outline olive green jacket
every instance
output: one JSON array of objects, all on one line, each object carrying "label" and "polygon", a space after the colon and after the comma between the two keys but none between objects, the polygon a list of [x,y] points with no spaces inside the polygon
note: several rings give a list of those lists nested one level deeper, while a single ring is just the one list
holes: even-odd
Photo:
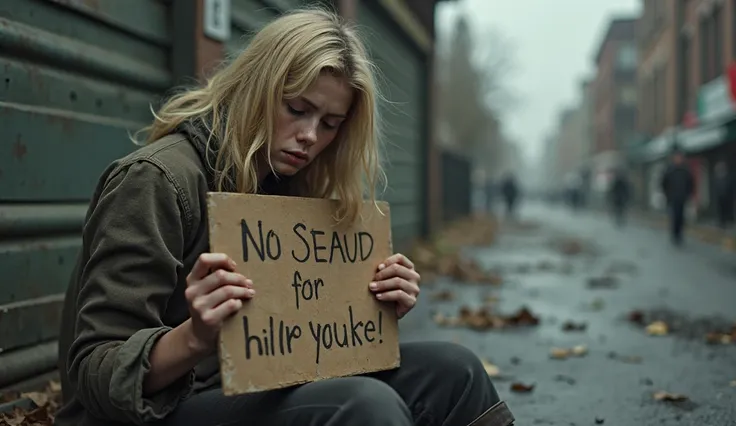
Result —
[{"label": "olive green jacket", "polygon": [[[199,255],[209,250],[205,195],[213,186],[213,177],[205,157],[205,139],[200,127],[186,125],[181,130],[112,163],[102,174],[91,201],[84,225],[82,248],[67,291],[60,333],[59,362],[64,404],[57,414],[56,424],[62,426],[89,426],[142,424],[162,419],[191,393],[219,385],[219,365],[215,354],[198,365],[193,371],[157,394],[145,397],[141,394],[144,378],[150,367],[149,354],[157,339],[190,317],[184,295],[185,279]],[[262,192],[286,195],[286,181],[269,178]]]}]

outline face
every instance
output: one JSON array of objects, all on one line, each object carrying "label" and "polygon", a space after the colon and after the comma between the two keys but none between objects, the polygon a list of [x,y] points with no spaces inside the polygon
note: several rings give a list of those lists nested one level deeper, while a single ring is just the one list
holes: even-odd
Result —
[{"label": "face", "polygon": [[328,74],[322,74],[307,90],[295,99],[284,99],[276,118],[276,129],[270,153],[274,170],[279,174],[290,176],[295,174],[313,161],[335,138],[348,113],[353,100],[353,90],[346,79]]}]

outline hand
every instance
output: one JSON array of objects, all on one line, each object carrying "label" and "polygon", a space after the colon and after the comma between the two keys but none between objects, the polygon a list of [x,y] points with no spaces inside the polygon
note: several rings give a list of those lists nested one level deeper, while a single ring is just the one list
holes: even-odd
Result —
[{"label": "hand", "polygon": [[195,350],[203,352],[210,352],[215,350],[217,337],[224,321],[243,306],[243,301],[252,298],[255,294],[252,281],[235,272],[235,262],[226,255],[219,253],[203,253],[199,257],[187,278],[187,287],[185,294],[191,316],[193,333],[191,345]]},{"label": "hand", "polygon": [[374,281],[369,286],[370,290],[374,292],[378,300],[383,301],[392,301],[397,303],[396,309],[398,317],[401,318],[413,308],[420,292],[419,286],[420,276],[414,269],[414,264],[402,254],[395,254],[378,266],[378,271],[375,276]]}]

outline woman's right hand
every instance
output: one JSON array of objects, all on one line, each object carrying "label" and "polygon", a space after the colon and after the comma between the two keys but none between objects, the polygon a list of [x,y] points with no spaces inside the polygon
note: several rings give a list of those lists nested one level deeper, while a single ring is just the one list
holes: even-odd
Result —
[{"label": "woman's right hand", "polygon": [[210,353],[215,350],[218,335],[224,321],[241,308],[244,300],[252,298],[255,294],[252,281],[235,271],[236,264],[230,257],[221,253],[203,253],[199,257],[187,278],[187,287],[185,295],[189,307],[192,323],[192,347],[197,351]]}]

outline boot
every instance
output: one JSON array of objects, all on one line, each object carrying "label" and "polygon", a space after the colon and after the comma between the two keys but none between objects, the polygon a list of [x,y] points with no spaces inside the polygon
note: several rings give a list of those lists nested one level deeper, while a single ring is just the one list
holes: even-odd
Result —
[{"label": "boot", "polygon": [[499,401],[467,426],[513,426],[515,419],[513,415],[508,408],[505,402]]}]

